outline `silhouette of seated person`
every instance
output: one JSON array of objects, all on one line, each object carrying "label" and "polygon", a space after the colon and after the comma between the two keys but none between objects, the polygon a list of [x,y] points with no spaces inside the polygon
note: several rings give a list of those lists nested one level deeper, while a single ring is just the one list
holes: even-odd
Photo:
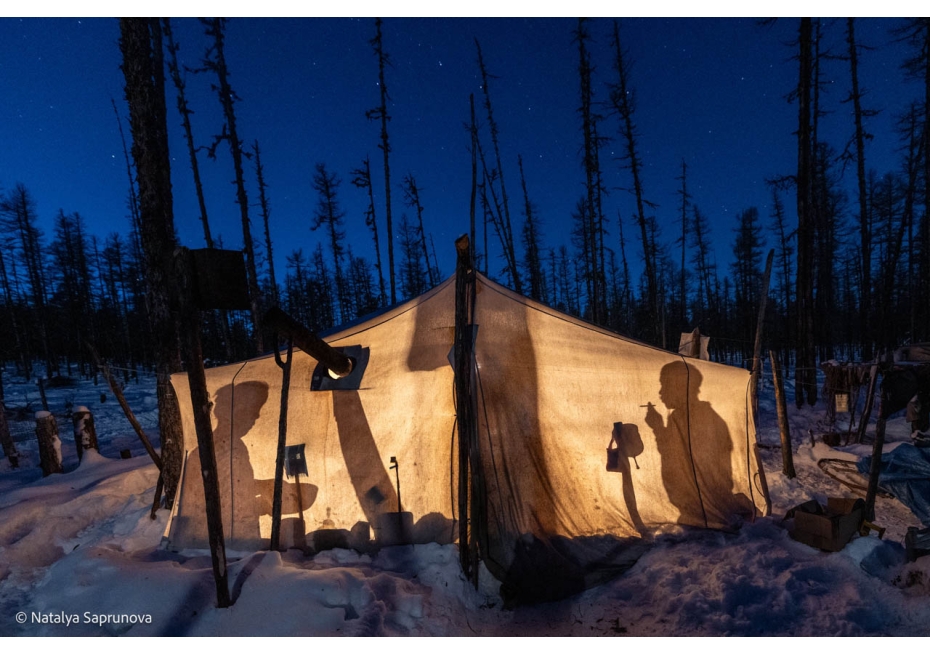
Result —
[{"label": "silhouette of seated person", "polygon": [[648,404],[645,422],[654,432],[662,465],[661,477],[670,501],[679,511],[678,523],[705,527],[709,524],[729,524],[731,514],[752,512],[748,498],[742,494],[734,495],[731,458],[732,444],[727,424],[708,402],[699,398],[699,391],[703,378],[699,371],[682,361],[677,361],[664,366],[660,373],[660,399],[670,411],[667,425],[652,403]]},{"label": "silhouette of seated person", "polygon": [[639,514],[632,477],[631,459],[638,468],[635,458],[644,452],[644,446],[639,433],[639,428],[634,424],[615,422],[607,455],[607,471],[622,473],[622,493],[632,523],[641,535],[645,530],[645,526]]},{"label": "silhouette of seated person", "polygon": [[[234,549],[267,547],[267,538],[261,538],[259,517],[272,515],[274,479],[256,479],[245,438],[255,424],[268,398],[269,388],[265,382],[247,381],[234,385],[222,386],[214,395],[213,413],[216,420],[214,431],[214,446],[222,510],[224,534]],[[298,504],[297,485],[285,479],[282,494],[282,516],[307,510],[316,499],[318,487],[301,481],[300,508]],[[187,465],[185,488],[196,475],[196,493],[189,494],[190,489],[185,489],[185,501],[199,505],[188,514],[194,517],[204,517],[203,488],[199,481],[200,475],[199,447],[191,451]],[[269,442],[269,457],[274,457],[273,443]]]}]

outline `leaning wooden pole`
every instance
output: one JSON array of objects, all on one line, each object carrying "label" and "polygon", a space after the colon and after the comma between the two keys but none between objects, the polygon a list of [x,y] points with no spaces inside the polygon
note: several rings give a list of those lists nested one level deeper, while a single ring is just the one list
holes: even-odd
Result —
[{"label": "leaning wooden pole", "polygon": [[870,379],[868,389],[862,414],[861,413],[857,434],[857,443],[862,443],[866,433],[867,428],[871,415],[874,399],[875,390],[879,373],[878,368],[878,357],[871,367],[870,372]]},{"label": "leaning wooden pole", "polygon": [[193,289],[193,266],[192,257],[188,248],[179,248],[175,254],[175,261],[179,295],[180,331],[183,358],[186,363],[203,484],[209,544],[215,581],[218,607],[225,608],[231,605],[228,578],[220,496],[211,417],[212,404],[206,383],[200,334],[200,312],[195,305]]},{"label": "leaning wooden pole", "polygon": [[886,420],[885,411],[885,400],[884,377],[883,378],[878,411],[878,417],[876,421],[875,439],[874,439],[867,491],[865,501],[864,516],[867,521],[875,521],[874,506],[878,488],[885,435]]},{"label": "leaning wooden pole", "polygon": [[108,365],[103,362],[93,345],[85,343],[97,368],[101,373],[116,398],[125,415],[151,458],[160,472],[163,471],[163,462],[150,441],[126,400],[121,388],[113,376]]},{"label": "leaning wooden pole", "polygon": [[787,405],[784,387],[784,382],[778,357],[774,350],[770,350],[769,354],[773,371],[773,378],[776,400],[776,408],[780,434],[783,464],[783,474],[790,479],[797,477],[793,462],[793,453],[789,426],[787,416]]},{"label": "leaning wooden pole", "polygon": [[758,414],[758,384],[761,377],[762,363],[762,337],[770,283],[770,279],[774,253],[774,249],[771,249],[768,254],[760,292],[759,310],[758,314],[754,346],[752,375],[751,380],[751,396],[753,413],[756,418]]}]

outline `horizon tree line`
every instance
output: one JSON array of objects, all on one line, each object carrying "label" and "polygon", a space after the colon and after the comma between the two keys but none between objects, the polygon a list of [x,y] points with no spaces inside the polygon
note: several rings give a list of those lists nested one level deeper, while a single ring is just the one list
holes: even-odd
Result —
[{"label": "horizon tree line", "polygon": [[[769,179],[771,214],[763,217],[755,206],[742,208],[730,235],[716,233],[688,183],[689,167],[682,161],[678,207],[666,211],[649,200],[642,179],[644,135],[636,128],[635,76],[618,21],[610,25],[611,69],[600,82],[589,50],[591,23],[581,19],[573,32],[578,60],[579,175],[585,188],[571,216],[560,219],[572,225],[570,242],[546,246],[542,214],[532,198],[533,180],[527,178],[521,153],[509,164],[501,151],[507,137],[496,122],[490,84],[495,78],[479,42],[475,39],[476,77],[480,80],[484,117],[474,123],[472,152],[477,163],[478,219],[474,244],[479,271],[536,300],[646,342],[675,349],[678,334],[698,327],[712,338],[713,358],[743,365],[750,358],[762,262],[769,246],[776,251],[765,340],[799,371],[797,385],[807,403],[817,398],[812,376],[816,362],[836,357],[870,360],[874,353],[930,334],[930,293],[925,282],[930,270],[929,179],[926,102],[913,102],[899,118],[900,169],[883,173],[868,169],[869,120],[879,111],[867,107],[867,90],[859,78],[859,65],[869,50],[856,40],[855,19],[829,25],[801,18],[795,46],[800,78],[789,94],[798,107],[798,169]],[[271,230],[274,175],[263,168],[258,139],[247,149],[235,119],[235,104],[242,101],[228,84],[224,20],[203,21],[209,44],[197,71],[180,68],[169,20],[163,19],[165,67],[174,87],[207,247],[222,247],[211,231],[199,173],[198,140],[191,128],[185,90],[188,73],[214,75],[225,118],[206,150],[212,155],[223,142],[230,146],[253,308],[248,312],[215,312],[204,317],[205,352],[216,363],[249,356],[273,347],[260,325],[261,312],[275,301],[315,330],[324,330],[423,292],[442,278],[415,172],[406,171],[400,184],[390,183],[390,152],[387,77],[392,65],[380,20],[375,22],[372,73],[381,82],[377,108],[364,114],[381,128],[373,142],[383,153],[384,197],[379,201],[377,173],[367,155],[347,174],[353,190],[344,189],[341,174],[318,161],[307,183],[319,195],[316,209],[308,208],[307,227],[324,237],[312,252],[291,251],[281,280],[275,275]],[[88,235],[81,215],[60,210],[50,240],[38,227],[37,203],[22,183],[2,192],[0,268],[6,312],[0,328],[8,337],[5,357],[23,374],[34,375],[39,361],[46,377],[90,366],[81,344],[89,339],[100,343],[104,355],[127,365],[150,364],[155,356],[145,337],[148,323],[137,215],[138,191],[134,178],[128,192],[129,234]],[[827,112],[822,67],[837,60],[847,67],[852,136],[841,150],[820,139],[820,121]],[[930,64],[925,53],[930,31],[926,18],[905,22],[896,35],[911,44],[914,56],[901,65],[930,88]],[[344,226],[360,218],[368,229],[375,263],[355,254]],[[346,216],[340,195],[363,193],[368,203],[363,217]],[[606,189],[605,166],[617,166],[630,178],[628,189]],[[631,216],[608,210],[611,194],[630,193],[636,209]],[[726,268],[718,263],[711,243],[722,238],[731,240],[734,259]],[[855,198],[848,197],[842,180],[847,167],[856,174]],[[622,154],[618,163],[604,163],[601,153],[609,143]],[[390,200],[392,187],[405,207],[398,225]],[[245,186],[247,173],[258,190],[258,205],[250,205]],[[664,240],[660,224],[671,225],[673,217],[678,229],[672,240]],[[794,193],[799,224],[788,217],[787,200]],[[825,48],[827,33],[844,46],[842,54]],[[506,186],[507,176],[518,181],[516,205]],[[262,238],[253,238],[253,215],[260,216]],[[644,273],[637,280],[630,272],[638,261]],[[381,254],[387,240],[387,272]],[[395,241],[401,257],[394,263]]]}]

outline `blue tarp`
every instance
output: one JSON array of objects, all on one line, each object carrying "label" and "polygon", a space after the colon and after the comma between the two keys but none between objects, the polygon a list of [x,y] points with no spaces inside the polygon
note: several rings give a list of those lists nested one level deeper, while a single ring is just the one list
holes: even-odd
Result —
[{"label": "blue tarp", "polygon": [[[930,448],[920,448],[911,444],[903,443],[893,450],[882,455],[879,482],[880,486],[888,490],[917,516],[925,526],[930,527]],[[857,468],[859,472],[868,475],[870,470],[872,457],[867,455],[858,461]]]}]

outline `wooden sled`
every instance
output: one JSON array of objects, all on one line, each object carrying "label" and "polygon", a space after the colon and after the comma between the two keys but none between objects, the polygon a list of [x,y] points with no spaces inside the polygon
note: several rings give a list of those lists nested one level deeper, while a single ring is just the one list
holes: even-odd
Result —
[{"label": "wooden sled", "polygon": [[[848,488],[863,495],[867,493],[868,483],[868,477],[858,471],[856,461],[826,458],[818,460],[817,464],[822,471]],[[894,498],[893,494],[879,485],[877,495],[884,498]]]}]

